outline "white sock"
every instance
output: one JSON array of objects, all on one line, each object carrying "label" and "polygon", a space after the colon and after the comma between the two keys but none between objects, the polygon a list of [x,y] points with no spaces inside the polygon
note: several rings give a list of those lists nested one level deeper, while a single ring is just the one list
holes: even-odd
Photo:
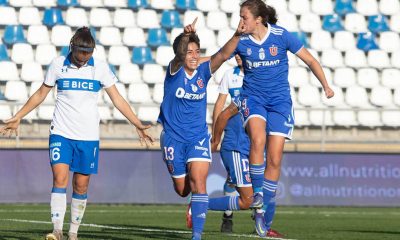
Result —
[{"label": "white sock", "polygon": [[72,198],[71,205],[71,219],[70,228],[69,232],[77,234],[78,230],[84,214],[86,206],[87,200],[88,199],[80,199]]},{"label": "white sock", "polygon": [[66,197],[66,193],[51,193],[51,204],[50,202],[51,208],[51,218],[53,225],[54,230],[61,230],[62,232],[63,226],[64,218],[66,210],[66,204],[67,202]]}]

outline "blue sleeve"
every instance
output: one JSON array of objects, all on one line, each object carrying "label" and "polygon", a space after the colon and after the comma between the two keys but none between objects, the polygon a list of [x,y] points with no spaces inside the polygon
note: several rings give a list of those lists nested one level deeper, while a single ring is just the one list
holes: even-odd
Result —
[{"label": "blue sleeve", "polygon": [[286,49],[288,49],[291,53],[296,54],[303,46],[302,42],[293,34],[292,34],[285,29],[284,32],[283,36],[286,43]]},{"label": "blue sleeve", "polygon": [[203,75],[205,79],[204,80],[207,84],[210,79],[212,75],[211,71],[210,60],[207,61],[201,64],[200,65],[198,69],[201,75]]}]

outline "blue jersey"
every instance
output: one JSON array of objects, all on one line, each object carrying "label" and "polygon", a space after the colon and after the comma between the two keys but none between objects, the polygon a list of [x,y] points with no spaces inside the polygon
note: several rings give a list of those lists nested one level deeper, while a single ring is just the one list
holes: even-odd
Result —
[{"label": "blue jersey", "polygon": [[[223,140],[221,144],[221,151],[237,151],[243,154],[248,155],[249,151],[250,142],[248,137],[243,127],[243,123],[240,114],[238,114],[230,118],[225,128],[225,132]],[[232,102],[237,102],[242,89],[243,81],[243,73],[241,72],[239,67],[235,67],[226,71],[220,83],[219,88],[219,93],[224,94],[228,94],[231,96]]]},{"label": "blue jersey", "polygon": [[[288,61],[287,50],[295,54],[303,47],[301,42],[292,34],[282,27],[275,25],[268,25],[267,35],[259,42],[250,35],[246,35],[242,36],[236,49],[234,54],[239,54],[243,62],[244,71],[243,96],[250,96],[258,98],[267,106],[274,106],[279,105],[283,102],[291,103],[290,89],[288,79]],[[281,109],[274,109],[279,112]]]},{"label": "blue jersey", "polygon": [[208,133],[208,129],[206,121],[207,99],[206,91],[208,82],[211,77],[210,60],[199,65],[191,77],[189,76],[182,67],[175,73],[171,73],[171,63],[168,67],[164,83],[164,94],[160,109],[160,114],[158,120],[158,122],[162,124],[165,132],[166,132],[174,139],[181,142],[191,142],[205,137]]}]

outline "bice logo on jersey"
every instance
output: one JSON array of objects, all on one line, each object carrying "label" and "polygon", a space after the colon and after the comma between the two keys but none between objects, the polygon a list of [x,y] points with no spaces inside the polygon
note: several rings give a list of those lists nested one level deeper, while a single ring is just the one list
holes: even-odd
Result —
[{"label": "bice logo on jersey", "polygon": [[201,88],[205,87],[204,86],[203,80],[200,78],[197,80],[197,85]]},{"label": "bice logo on jersey", "polygon": [[271,45],[273,46],[269,47],[269,51],[271,55],[272,56],[276,56],[278,53],[278,47],[275,46],[275,45]]}]

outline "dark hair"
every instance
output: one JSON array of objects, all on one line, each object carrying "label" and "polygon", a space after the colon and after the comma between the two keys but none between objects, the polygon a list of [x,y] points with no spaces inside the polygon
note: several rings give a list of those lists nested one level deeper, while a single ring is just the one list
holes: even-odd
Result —
[{"label": "dark hair", "polygon": [[[176,55],[178,47],[178,46],[181,40],[184,35],[184,33],[182,33],[176,37],[173,43],[173,50]],[[197,44],[200,49],[200,40],[197,34],[196,33],[192,33],[189,35],[189,39],[188,43],[189,43],[193,42]]]},{"label": "dark hair", "polygon": [[246,0],[239,6],[242,8],[246,6],[255,18],[260,17],[261,17],[265,26],[267,26],[267,23],[271,24],[275,24],[278,20],[276,15],[276,11],[273,7],[266,4],[261,0]]},{"label": "dark hair", "polygon": [[79,48],[81,50],[90,52],[90,49],[94,49],[96,44],[94,39],[88,27],[80,27],[82,28],[78,28],[73,36],[70,41],[69,51],[71,51],[75,48]]}]

